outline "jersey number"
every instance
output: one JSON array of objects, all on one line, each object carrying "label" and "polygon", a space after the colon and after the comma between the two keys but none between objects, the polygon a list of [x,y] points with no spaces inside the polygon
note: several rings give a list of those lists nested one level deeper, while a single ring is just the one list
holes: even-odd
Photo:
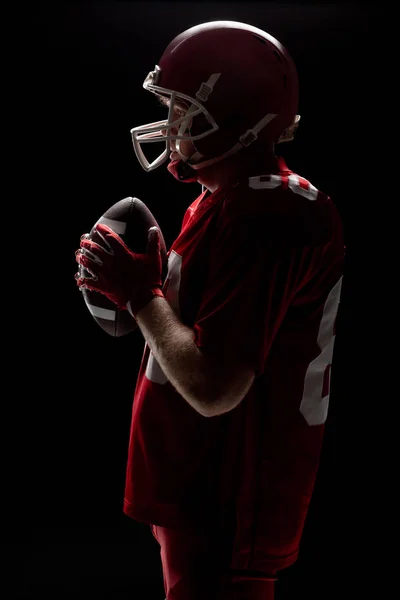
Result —
[{"label": "jersey number", "polygon": [[318,425],[323,424],[326,420],[328,411],[330,388],[331,367],[335,340],[335,323],[339,305],[342,281],[342,276],[328,295],[324,308],[318,333],[317,343],[321,353],[309,364],[306,374],[304,384],[303,395],[299,410],[309,425]]}]

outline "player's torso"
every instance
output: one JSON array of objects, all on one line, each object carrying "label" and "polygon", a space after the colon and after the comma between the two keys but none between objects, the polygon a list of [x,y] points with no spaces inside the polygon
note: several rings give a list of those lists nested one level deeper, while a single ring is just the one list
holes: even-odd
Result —
[{"label": "player's torso", "polygon": [[207,282],[208,267],[214,261],[218,261],[218,257],[213,251],[214,240],[231,222],[238,219],[247,221],[249,228],[257,224],[257,234],[263,236],[266,242],[272,238],[276,244],[284,248],[304,248],[304,262],[299,264],[299,269],[318,270],[318,247],[322,256],[325,246],[332,240],[325,261],[335,260],[334,254],[341,252],[341,242],[339,234],[335,246],[335,227],[340,227],[340,221],[335,208],[330,199],[320,192],[306,180],[290,172],[256,176],[242,179],[239,184],[227,192],[216,192],[204,198],[204,193],[189,207],[185,215],[181,232],[172,245],[168,255],[168,273],[164,287],[164,294],[185,325],[193,326]]}]

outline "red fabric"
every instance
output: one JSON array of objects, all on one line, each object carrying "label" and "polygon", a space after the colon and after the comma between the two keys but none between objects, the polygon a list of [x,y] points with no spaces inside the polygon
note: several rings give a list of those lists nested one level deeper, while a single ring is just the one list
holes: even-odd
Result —
[{"label": "red fabric", "polygon": [[277,579],[275,573],[267,574],[259,572],[230,569],[230,561],[232,548],[231,537],[226,532],[224,536],[191,536],[158,526],[151,526],[153,534],[160,546],[160,551],[165,592],[167,600],[230,600],[274,600],[274,583]]},{"label": "red fabric", "polygon": [[95,279],[77,277],[77,286],[100,292],[115,304],[120,309],[127,309],[136,318],[138,312],[143,308],[156,296],[162,296],[161,287],[162,260],[160,250],[160,241],[159,230],[155,227],[153,233],[150,229],[146,254],[140,254],[132,252],[122,239],[111,228],[106,225],[100,223],[96,225],[94,235],[95,241],[84,236],[81,237],[80,246],[82,250],[76,253],[76,260],[88,271],[93,275]]},{"label": "red fabric", "polygon": [[[219,361],[229,349],[253,366],[257,376],[247,395],[233,411],[211,418],[203,417],[190,407],[167,380],[146,345],[135,391],[126,476],[124,512],[133,519],[193,535],[227,524],[235,531],[230,568],[269,572],[287,567],[296,560],[317,471],[325,424],[309,424],[300,408],[310,365],[318,366],[320,338],[325,336],[323,315],[332,291],[341,281],[344,257],[344,245],[339,215],[331,200],[302,179],[298,185],[308,197],[292,190],[295,180],[282,160],[278,159],[273,170],[257,172],[270,187],[252,190],[248,176],[242,178],[230,189],[200,196],[186,211],[181,232],[169,251],[169,273],[163,287],[163,293],[184,324],[194,329],[195,342]],[[323,368],[317,388],[322,411],[329,386],[329,370]],[[315,393],[315,385],[311,380],[310,389]],[[276,187],[273,173],[279,175]]]}]

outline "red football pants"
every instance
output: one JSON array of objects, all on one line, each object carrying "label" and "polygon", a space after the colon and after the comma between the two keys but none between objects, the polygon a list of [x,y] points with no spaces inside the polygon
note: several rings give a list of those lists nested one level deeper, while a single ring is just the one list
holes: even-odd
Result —
[{"label": "red football pants", "polygon": [[229,568],[231,558],[232,542],[228,537],[218,538],[195,536],[157,526],[150,525],[152,532],[160,547],[164,586],[167,600],[274,600],[274,582],[278,578],[273,574],[268,575],[261,572],[244,570],[234,571]]}]

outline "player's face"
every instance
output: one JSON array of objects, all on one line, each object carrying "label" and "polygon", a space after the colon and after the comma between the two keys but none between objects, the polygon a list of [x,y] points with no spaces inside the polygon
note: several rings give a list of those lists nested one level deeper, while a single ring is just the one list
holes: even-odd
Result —
[{"label": "player's face", "polygon": [[[230,184],[240,171],[243,170],[245,162],[248,163],[250,159],[248,154],[246,161],[242,153],[238,153],[228,159],[208,166],[197,171],[197,181],[212,192],[225,186]],[[180,144],[180,149],[183,155],[189,159],[196,151],[191,141],[182,140]],[[172,118],[175,121],[183,116],[188,108],[183,105],[175,103]],[[176,145],[176,140],[170,140],[170,146],[172,151],[170,157],[171,160],[181,160],[182,158],[178,153],[174,152]],[[169,99],[160,99],[161,104],[167,108],[169,105]],[[171,135],[177,135],[177,128],[171,128]],[[166,130],[161,130],[162,135],[166,136]]]},{"label": "player's face", "polygon": [[[180,145],[180,150],[182,154],[188,158],[189,158],[197,151],[193,145],[191,141],[181,140]],[[186,108],[180,106],[174,105],[174,108],[172,116],[172,120],[176,120],[182,117],[186,113]],[[176,148],[176,140],[171,140],[170,143],[171,153],[170,158],[173,160],[177,160],[181,157],[175,152]],[[177,135],[178,131],[177,126],[170,129],[172,135]],[[166,136],[166,131],[165,129],[161,131],[162,135]],[[187,133],[183,135],[188,135]]]}]

